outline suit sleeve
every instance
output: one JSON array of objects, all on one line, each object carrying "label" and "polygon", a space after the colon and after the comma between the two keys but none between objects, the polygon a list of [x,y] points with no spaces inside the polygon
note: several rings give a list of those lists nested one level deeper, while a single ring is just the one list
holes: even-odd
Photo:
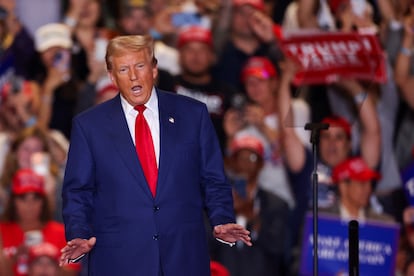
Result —
[{"label": "suit sleeve", "polygon": [[94,160],[84,132],[79,122],[75,119],[72,126],[71,139],[62,191],[63,211],[63,216],[65,227],[66,240],[71,240],[75,238],[80,238],[89,239],[93,234],[90,225],[90,219],[92,210],[93,196],[95,188],[94,175]]},{"label": "suit sleeve", "polygon": [[202,185],[204,193],[205,204],[210,223],[213,227],[220,224],[235,223],[232,193],[231,187],[227,182],[224,170],[223,158],[218,139],[206,107],[204,106],[201,118],[200,136],[201,146],[201,171]]}]

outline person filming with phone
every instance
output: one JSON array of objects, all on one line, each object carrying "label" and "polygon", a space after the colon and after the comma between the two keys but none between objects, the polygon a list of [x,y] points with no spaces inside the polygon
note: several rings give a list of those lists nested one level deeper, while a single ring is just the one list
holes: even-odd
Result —
[{"label": "person filming with phone", "polygon": [[82,83],[86,79],[88,68],[83,61],[86,60],[85,53],[81,52],[75,55],[72,49],[73,43],[69,27],[60,23],[49,23],[37,29],[35,35],[35,46],[39,56],[39,66],[37,71],[36,80],[40,87],[40,96],[41,102],[37,122],[40,127],[55,129],[61,131],[68,139],[70,135],[71,121],[74,115],[78,100],[78,93]]},{"label": "person filming with phone", "polygon": [[210,276],[210,269],[204,215],[206,209],[214,237],[220,242],[232,245],[241,239],[248,246],[252,245],[248,230],[235,223],[231,186],[226,183],[220,146],[205,104],[190,98],[161,90],[153,86],[158,73],[156,60],[154,56],[153,40],[149,35],[116,36],[107,46],[106,62],[109,76],[120,92],[116,97],[74,117],[62,194],[63,202],[63,216],[68,244],[62,249],[61,265],[76,261],[87,254],[89,275],[144,275],[149,276],[172,275],[187,275]]}]

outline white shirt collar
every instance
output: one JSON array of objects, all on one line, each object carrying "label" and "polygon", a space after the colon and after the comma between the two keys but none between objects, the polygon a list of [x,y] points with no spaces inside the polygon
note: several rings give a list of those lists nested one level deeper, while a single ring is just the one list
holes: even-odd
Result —
[{"label": "white shirt collar", "polygon": [[358,217],[353,217],[348,211],[342,203],[340,203],[339,206],[340,215],[341,219],[348,221],[353,220],[353,219],[357,220],[361,222],[365,221],[366,219],[365,213],[363,209],[359,209],[358,213]]},{"label": "white shirt collar", "polygon": [[[148,101],[143,105],[147,106],[145,107],[151,111],[151,113],[157,113],[158,111],[158,99],[157,94],[155,90],[155,87],[153,87],[151,93],[151,95]],[[131,104],[129,104],[127,100],[120,94],[121,100],[121,104],[125,114],[131,114],[135,116],[136,116],[137,112]]]}]

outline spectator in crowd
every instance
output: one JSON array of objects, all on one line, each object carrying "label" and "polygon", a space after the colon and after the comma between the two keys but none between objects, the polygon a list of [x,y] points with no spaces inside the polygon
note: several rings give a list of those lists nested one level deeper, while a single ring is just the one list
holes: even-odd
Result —
[{"label": "spectator in crowd", "polygon": [[227,83],[242,91],[243,85],[240,78],[241,74],[241,69],[250,56],[266,56],[270,58],[275,62],[280,58],[274,30],[274,25],[271,18],[264,13],[264,4],[262,0],[246,1],[248,0],[232,0],[231,20],[226,40],[223,45],[218,48],[219,55],[214,73],[218,79]]},{"label": "spectator in crowd", "polygon": [[[109,39],[113,38],[113,37],[118,34],[106,26],[104,16],[102,2],[101,0],[80,0],[82,1],[69,0],[66,7],[64,9],[65,13],[63,22],[70,28],[73,36],[74,48],[75,51],[81,49],[85,51],[87,56],[91,56],[95,55],[95,59],[104,62],[105,47]],[[102,50],[101,47],[100,43],[103,44]]]},{"label": "spectator in crowd", "polygon": [[66,25],[58,23],[52,23],[41,27],[36,32],[35,39],[35,43],[40,59],[36,80],[41,88],[40,92],[41,102],[38,123],[43,128],[50,128],[60,130],[67,138],[70,135],[71,121],[74,115],[78,97],[78,91],[80,85],[85,76],[80,75],[87,70],[79,69],[76,55],[72,55],[72,47],[73,43],[71,37],[70,30]]},{"label": "spectator in crowd", "polygon": [[[320,161],[318,165],[318,173],[320,176],[321,184],[317,186],[319,190],[318,197],[318,206],[325,208],[333,204],[335,200],[335,191],[336,187],[332,181],[331,176],[331,169],[344,161],[351,155],[360,155],[371,169],[376,169],[379,165],[381,154],[381,135],[379,121],[374,101],[374,92],[364,92],[363,88],[359,82],[354,80],[344,80],[337,83],[338,88],[343,97],[337,102],[347,100],[346,96],[352,98],[355,102],[357,113],[358,122],[353,129],[349,120],[337,115],[331,115],[326,117],[321,121],[330,125],[328,130],[322,130],[320,134],[319,145],[319,153]],[[357,138],[360,144],[354,145]],[[359,138],[354,135],[359,132]],[[336,106],[340,106],[339,102]]]},{"label": "spectator in crowd", "polygon": [[335,85],[329,86],[327,95],[329,100],[330,105],[333,110],[333,114],[341,116],[352,122],[359,122],[354,127],[352,131],[352,154],[357,155],[359,154],[372,169],[379,169],[382,176],[375,186],[374,193],[387,213],[391,214],[398,220],[400,220],[401,208],[401,201],[397,199],[402,193],[402,184],[394,150],[393,141],[395,134],[395,124],[397,117],[399,97],[395,83],[392,77],[392,70],[387,60],[384,60],[386,65],[387,75],[387,81],[384,83],[369,83],[356,80],[349,80],[341,81]]},{"label": "spectator in crowd", "polygon": [[401,236],[399,241],[399,245],[396,263],[396,271],[401,273],[401,275],[409,275],[403,273],[407,269],[406,267],[409,262],[413,262],[414,252],[414,206],[407,206],[403,212],[403,219],[402,223]]},{"label": "spectator in crowd", "polygon": [[78,113],[95,104],[95,99],[97,95],[97,88],[100,84],[109,81],[107,73],[105,69],[105,59],[106,47],[109,40],[115,36],[117,32],[108,27],[105,23],[103,1],[99,0],[87,1],[68,1],[65,7],[65,16],[64,21],[71,29],[73,44],[72,51],[77,58],[77,62],[80,63],[79,67],[86,69],[86,79],[81,82],[79,86],[77,103],[75,107],[75,113]]},{"label": "spectator in crowd", "polygon": [[41,243],[30,247],[29,251],[28,262],[28,276],[59,276],[62,274],[59,266],[59,262],[60,250],[54,245],[50,243],[46,242]]},{"label": "spectator in crowd", "polygon": [[405,264],[401,275],[408,276],[413,276],[414,274],[414,256],[410,256],[410,258],[408,258]]},{"label": "spectator in crowd", "polygon": [[176,77],[175,91],[179,94],[191,97],[200,101],[206,104],[221,145],[224,154],[226,140],[226,136],[223,127],[223,117],[228,108],[234,103],[237,93],[234,88],[216,79],[211,73],[211,69],[217,58],[214,53],[212,36],[210,30],[200,26],[195,26],[184,27],[178,35],[177,47],[179,51],[179,58],[181,70],[181,74]]},{"label": "spectator in crowd", "polygon": [[211,249],[211,253],[212,259],[224,265],[229,271],[232,276],[257,275],[265,276],[268,275],[286,275],[285,253],[288,228],[288,224],[289,208],[285,200],[261,188],[259,184],[259,175],[264,163],[264,146],[260,139],[251,135],[244,135],[233,138],[230,148],[230,153],[227,163],[227,170],[229,178],[233,188],[233,195],[236,218],[237,223],[247,228],[251,233],[253,247],[247,247],[239,243],[233,248],[219,244],[214,243]]},{"label": "spectator in crowd", "polygon": [[322,209],[321,212],[327,212],[337,214],[341,219],[348,220],[356,220],[360,222],[364,222],[368,220],[378,220],[388,222],[392,222],[396,221],[389,215],[385,214],[379,214],[371,208],[370,199],[373,192],[373,181],[380,179],[380,174],[370,168],[362,158],[358,157],[352,157],[354,158],[349,158],[337,165],[333,170],[332,177],[334,182],[338,187],[338,201],[331,207],[326,209]]},{"label": "spectator in crowd", "polygon": [[282,24],[284,31],[289,32],[293,32],[298,31],[302,29],[323,30],[335,30],[335,21],[332,14],[328,4],[328,0],[317,0],[307,1],[298,0],[294,1],[291,1],[287,7],[284,16]]},{"label": "spectator in crowd", "polygon": [[40,92],[39,87],[36,82],[27,80],[17,75],[12,75],[0,90],[1,95],[0,114],[4,130],[4,132],[14,133],[24,127],[29,127],[38,124],[38,117],[40,113]]},{"label": "spectator in crowd", "polygon": [[[47,198],[44,179],[40,176],[30,169],[21,169],[15,172],[12,182],[11,195],[4,216],[4,218],[0,224],[0,233],[3,244],[3,250],[0,254],[4,254],[7,259],[7,263],[16,275],[28,275],[28,253],[31,247],[43,241],[50,243],[59,248],[63,248],[66,244],[63,225],[51,219],[51,211]],[[63,267],[69,275],[76,275],[79,268],[77,265]]]},{"label": "spectator in crowd", "polygon": [[45,177],[45,189],[51,210],[55,212],[55,203],[58,196],[56,193],[56,187],[58,184],[57,172],[58,173],[56,164],[51,159],[49,164],[41,162],[47,162],[50,154],[49,147],[49,140],[47,132],[37,127],[31,127],[29,128],[25,128],[18,132],[13,139],[8,152],[5,158],[5,162],[2,174],[0,180],[1,185],[8,194],[10,194],[12,186],[12,180],[16,172],[21,169],[26,169],[35,168],[35,158],[40,158],[38,165],[40,165],[40,169],[39,173],[43,173]]},{"label": "spectator in crowd", "polygon": [[226,113],[225,126],[227,138],[231,141],[237,133],[252,132],[263,138],[265,150],[265,163],[260,177],[267,180],[262,181],[266,189],[272,191],[286,201],[292,208],[295,203],[294,197],[291,191],[291,186],[286,170],[298,173],[304,168],[307,149],[305,145],[309,145],[309,133],[300,128],[295,128],[295,126],[303,127],[308,120],[309,112],[307,104],[301,99],[291,100],[290,83],[294,74],[293,62],[288,62],[279,78],[275,66],[266,57],[251,57],[242,70],[242,78],[249,101],[240,109],[231,109]]},{"label": "spectator in crowd", "polygon": [[16,8],[16,4],[14,0],[1,0],[0,3],[0,89],[11,76],[17,76],[27,79],[33,78],[33,69],[31,64],[34,60],[36,52],[35,51],[33,40],[25,27],[15,13]]},{"label": "spectator in crowd", "polygon": [[293,61],[287,60],[281,64],[281,73],[279,78],[275,66],[265,57],[251,57],[242,70],[242,78],[248,97],[247,103],[239,110],[232,108],[226,112],[224,120],[224,127],[230,146],[230,141],[238,136],[250,134],[260,137],[264,147],[264,165],[259,174],[259,186],[283,199],[289,205],[289,236],[285,241],[288,246],[286,260],[290,258],[291,249],[296,246],[297,239],[310,198],[312,160],[309,148],[309,133],[304,130],[304,125],[309,119],[309,110],[307,105],[302,99],[291,99],[291,82],[297,69]]},{"label": "spectator in crowd", "polygon": [[[105,63],[104,63],[106,47],[109,40],[118,34],[117,32],[105,25],[105,20],[103,10],[103,4],[102,0],[83,0],[79,1],[69,0],[66,7],[64,9],[65,13],[64,22],[71,30],[73,45],[72,50],[74,54],[79,56],[78,61],[80,63],[86,63],[87,68],[91,71],[93,70],[90,66],[105,68]],[[91,78],[90,73],[87,80],[92,83],[96,82],[97,80]],[[100,74],[94,77],[101,77]]]},{"label": "spectator in crowd", "polygon": [[396,83],[399,89],[401,97],[400,114],[397,131],[395,146],[396,155],[399,169],[405,168],[410,162],[412,158],[410,149],[414,149],[414,138],[412,130],[414,126],[414,93],[412,93],[412,86],[414,82],[414,66],[412,65],[414,61],[413,57],[414,35],[413,29],[414,23],[414,8],[412,3],[405,17],[398,21],[394,19],[392,22],[401,28],[394,30],[390,30],[389,35],[390,42],[394,41],[392,52],[396,56],[394,74]]},{"label": "spectator in crowd", "polygon": [[69,140],[60,131],[52,129],[48,131],[48,143],[50,163],[55,164],[52,168],[56,165],[56,169],[51,170],[51,175],[55,176],[56,182],[55,189],[56,191],[55,196],[55,200],[53,216],[54,220],[59,222],[63,222],[62,211],[62,198],[61,196],[63,179],[66,167],[67,156],[69,148]]},{"label": "spectator in crowd", "polygon": [[284,20],[283,27],[288,31],[293,31],[303,29],[325,30],[332,31],[336,30],[349,31],[358,30],[362,32],[374,32],[378,31],[373,21],[374,11],[370,2],[365,0],[360,1],[338,0],[329,0],[325,1],[313,0],[309,1],[303,0],[297,0],[299,1],[292,2],[287,9]]}]

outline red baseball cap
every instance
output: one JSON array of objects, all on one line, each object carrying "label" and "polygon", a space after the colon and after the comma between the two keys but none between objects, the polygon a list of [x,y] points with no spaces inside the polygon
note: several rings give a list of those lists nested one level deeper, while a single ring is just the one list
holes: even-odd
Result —
[{"label": "red baseball cap", "polygon": [[277,73],[275,68],[271,61],[268,58],[264,57],[255,56],[248,59],[242,70],[242,82],[245,82],[248,77],[253,76],[262,79],[267,79],[277,77]]},{"label": "red baseball cap", "polygon": [[186,44],[190,42],[199,42],[207,44],[208,46],[212,48],[213,46],[213,42],[212,35],[210,30],[204,27],[196,25],[192,25],[194,26],[183,27],[178,36],[177,48],[179,48]]},{"label": "red baseball cap", "polygon": [[322,121],[322,123],[326,123],[329,124],[330,127],[338,127],[342,128],[345,132],[348,138],[352,137],[351,136],[351,126],[349,122],[344,118],[340,116],[333,115],[331,116],[325,117]]},{"label": "red baseball cap", "polygon": [[50,243],[46,242],[44,242],[37,245],[31,246],[29,250],[29,263],[36,259],[36,258],[44,256],[48,257],[55,261],[57,263],[59,262],[60,252],[58,248],[54,245]]},{"label": "red baseball cap", "polygon": [[380,179],[380,174],[368,167],[368,166],[363,159],[359,157],[354,157],[356,158],[351,158],[341,163],[334,168],[332,172],[332,177],[334,184],[344,180],[348,180],[367,181],[376,180]]},{"label": "red baseball cap", "polygon": [[46,192],[44,186],[44,178],[36,173],[30,169],[19,169],[14,175],[12,181],[12,193],[16,195],[20,195],[32,192],[41,194],[45,196]]},{"label": "red baseball cap", "polygon": [[251,135],[245,135],[238,137],[236,136],[233,140],[230,145],[230,150],[231,154],[233,154],[240,150],[245,149],[246,149],[250,150],[254,152],[262,158],[263,158],[264,154],[264,148],[263,144],[260,139],[257,138]]},{"label": "red baseball cap", "polygon": [[264,11],[265,7],[264,2],[263,0],[233,0],[233,5],[236,6],[249,5],[258,10]]},{"label": "red baseball cap", "polygon": [[328,4],[333,14],[336,14],[339,9],[350,2],[349,0],[329,0]]}]

